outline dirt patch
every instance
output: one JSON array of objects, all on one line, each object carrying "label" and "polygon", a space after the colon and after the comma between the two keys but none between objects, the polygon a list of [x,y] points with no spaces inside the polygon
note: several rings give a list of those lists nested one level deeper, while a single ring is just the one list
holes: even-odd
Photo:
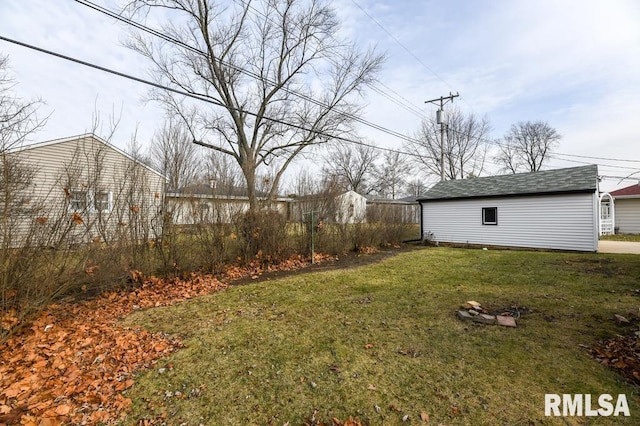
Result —
[{"label": "dirt patch", "polygon": [[412,251],[424,249],[424,247],[412,245],[404,245],[397,247],[391,247],[381,248],[377,251],[372,253],[345,252],[330,259],[317,264],[310,265],[300,269],[268,272],[263,273],[259,276],[249,277],[233,281],[228,284],[233,285],[244,285],[255,282],[267,281],[314,272],[354,268],[375,263],[399,254]]},{"label": "dirt patch", "polygon": [[609,258],[577,258],[575,259],[568,259],[564,260],[564,263],[571,266],[575,266],[579,268],[584,272],[590,274],[600,274],[606,277],[613,277],[617,272],[613,259]]}]

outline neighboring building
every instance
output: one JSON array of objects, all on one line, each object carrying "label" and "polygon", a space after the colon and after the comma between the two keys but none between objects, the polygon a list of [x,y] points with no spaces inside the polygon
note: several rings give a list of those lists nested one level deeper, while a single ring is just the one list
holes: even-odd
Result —
[{"label": "neighboring building", "polygon": [[24,184],[20,188],[22,208],[2,212],[3,216],[13,214],[13,231],[8,245],[24,245],[27,237],[32,239],[37,233],[39,245],[53,245],[61,243],[75,244],[92,241],[109,243],[122,239],[142,240],[160,235],[162,228],[161,217],[165,179],[161,174],[92,133],[23,146],[3,154],[4,160],[26,173],[22,180]]},{"label": "neighboring building", "polygon": [[336,210],[333,218],[336,223],[349,224],[358,223],[362,223],[366,221],[367,203],[367,198],[354,191],[350,190],[335,197],[335,202]]},{"label": "neighboring building", "polygon": [[[250,207],[249,198],[245,195],[234,195],[218,194],[212,188],[205,185],[197,185],[177,191],[165,194],[167,210],[172,216],[173,223],[179,225],[190,225],[206,223],[233,223],[239,214],[247,212]],[[269,203],[270,207],[286,217],[289,217],[289,198],[278,198]],[[266,201],[261,198],[261,202]]]},{"label": "neighboring building", "polygon": [[418,200],[422,208],[421,223],[422,238],[447,243],[585,251],[597,252],[599,207],[597,165],[586,166],[545,171],[439,182]]},{"label": "neighboring building", "polygon": [[614,200],[615,212],[615,228],[617,233],[634,234],[640,234],[640,183],[611,192],[610,193]]},{"label": "neighboring building", "polygon": [[369,197],[367,199],[367,222],[396,223],[411,223],[416,224],[420,223],[420,209],[419,204],[416,200],[416,197],[407,197],[399,199],[392,199]]},{"label": "neighboring building", "polygon": [[[237,216],[249,210],[249,201],[247,196],[219,194],[211,187],[204,185],[196,185],[179,191],[166,194],[167,211],[171,213],[175,224],[182,225],[189,225],[201,223],[233,223]],[[269,201],[265,198],[261,198],[260,202],[267,208],[277,211],[290,222],[304,222],[308,219],[310,212],[314,212],[315,217],[322,221],[345,224],[350,223],[360,223],[366,221],[366,213],[367,203],[366,198],[353,191],[348,191],[340,194],[321,194],[298,197],[279,197]]]},{"label": "neighboring building", "polygon": [[351,190],[344,192],[332,192],[289,198],[289,215],[288,220],[292,222],[302,222],[308,220],[309,214],[314,211],[314,217],[322,221],[332,223],[346,224],[361,223],[366,221],[366,211],[367,201],[365,197]]}]

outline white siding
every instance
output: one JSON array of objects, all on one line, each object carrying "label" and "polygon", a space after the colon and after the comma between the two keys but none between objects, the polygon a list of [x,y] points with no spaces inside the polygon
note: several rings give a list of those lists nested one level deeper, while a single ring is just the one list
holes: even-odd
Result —
[{"label": "white siding", "polygon": [[640,233],[640,198],[619,199],[615,199],[614,205],[615,211],[615,226],[619,228],[618,232],[623,233],[632,233],[636,234]]},{"label": "white siding", "polygon": [[366,219],[366,203],[367,201],[365,197],[353,191],[348,191],[336,197],[337,210],[335,216],[336,223],[343,223],[341,224],[350,223],[363,223]]},{"label": "white siding", "polygon": [[[440,242],[477,244],[503,246],[588,251],[597,251],[597,211],[595,194],[570,194],[562,195],[472,199],[441,201],[423,201],[423,231],[425,236],[429,233],[433,233],[433,239]],[[482,225],[482,207],[497,207],[497,225]]]},{"label": "white siding", "polygon": [[[192,225],[202,223],[233,223],[239,214],[243,214],[249,211],[250,205],[248,198],[244,197],[230,197],[218,196],[196,195],[169,193],[166,197],[167,210],[172,214],[173,223],[179,225]],[[281,199],[273,201],[268,208],[276,211],[287,218],[289,202]]]},{"label": "white siding", "polygon": [[[48,228],[53,228],[54,224],[71,223],[74,212],[70,203],[70,193],[87,192],[87,200],[93,200],[96,193],[107,194],[109,208],[100,212],[90,207],[78,213],[83,222],[72,225],[67,238],[74,242],[97,241],[109,242],[118,238],[124,233],[133,233],[136,238],[141,238],[139,226],[150,229],[152,220],[157,219],[163,205],[164,178],[156,172],[137,162],[113,147],[89,135],[38,144],[9,154],[35,171],[28,194],[31,205],[42,205],[38,219],[28,216],[19,219],[17,234],[26,234],[33,228],[34,220],[42,219]],[[153,224],[156,234],[161,228],[161,221],[157,220]]]}]

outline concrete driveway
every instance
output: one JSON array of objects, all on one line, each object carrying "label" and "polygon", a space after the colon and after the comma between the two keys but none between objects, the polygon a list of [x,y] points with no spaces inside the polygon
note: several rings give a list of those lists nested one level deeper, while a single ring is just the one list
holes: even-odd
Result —
[{"label": "concrete driveway", "polygon": [[601,240],[598,243],[598,252],[603,253],[623,253],[640,254],[640,242],[615,241]]}]

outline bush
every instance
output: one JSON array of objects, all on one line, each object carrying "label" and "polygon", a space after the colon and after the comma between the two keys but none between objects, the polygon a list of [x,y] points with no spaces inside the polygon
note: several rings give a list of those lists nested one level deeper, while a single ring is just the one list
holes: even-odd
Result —
[{"label": "bush", "polygon": [[287,234],[287,225],[286,218],[279,213],[273,210],[259,210],[257,211],[251,211],[238,215],[236,222],[237,235],[241,253],[245,261],[250,261],[257,257],[266,261],[275,261],[283,258],[291,254],[291,243]]}]

